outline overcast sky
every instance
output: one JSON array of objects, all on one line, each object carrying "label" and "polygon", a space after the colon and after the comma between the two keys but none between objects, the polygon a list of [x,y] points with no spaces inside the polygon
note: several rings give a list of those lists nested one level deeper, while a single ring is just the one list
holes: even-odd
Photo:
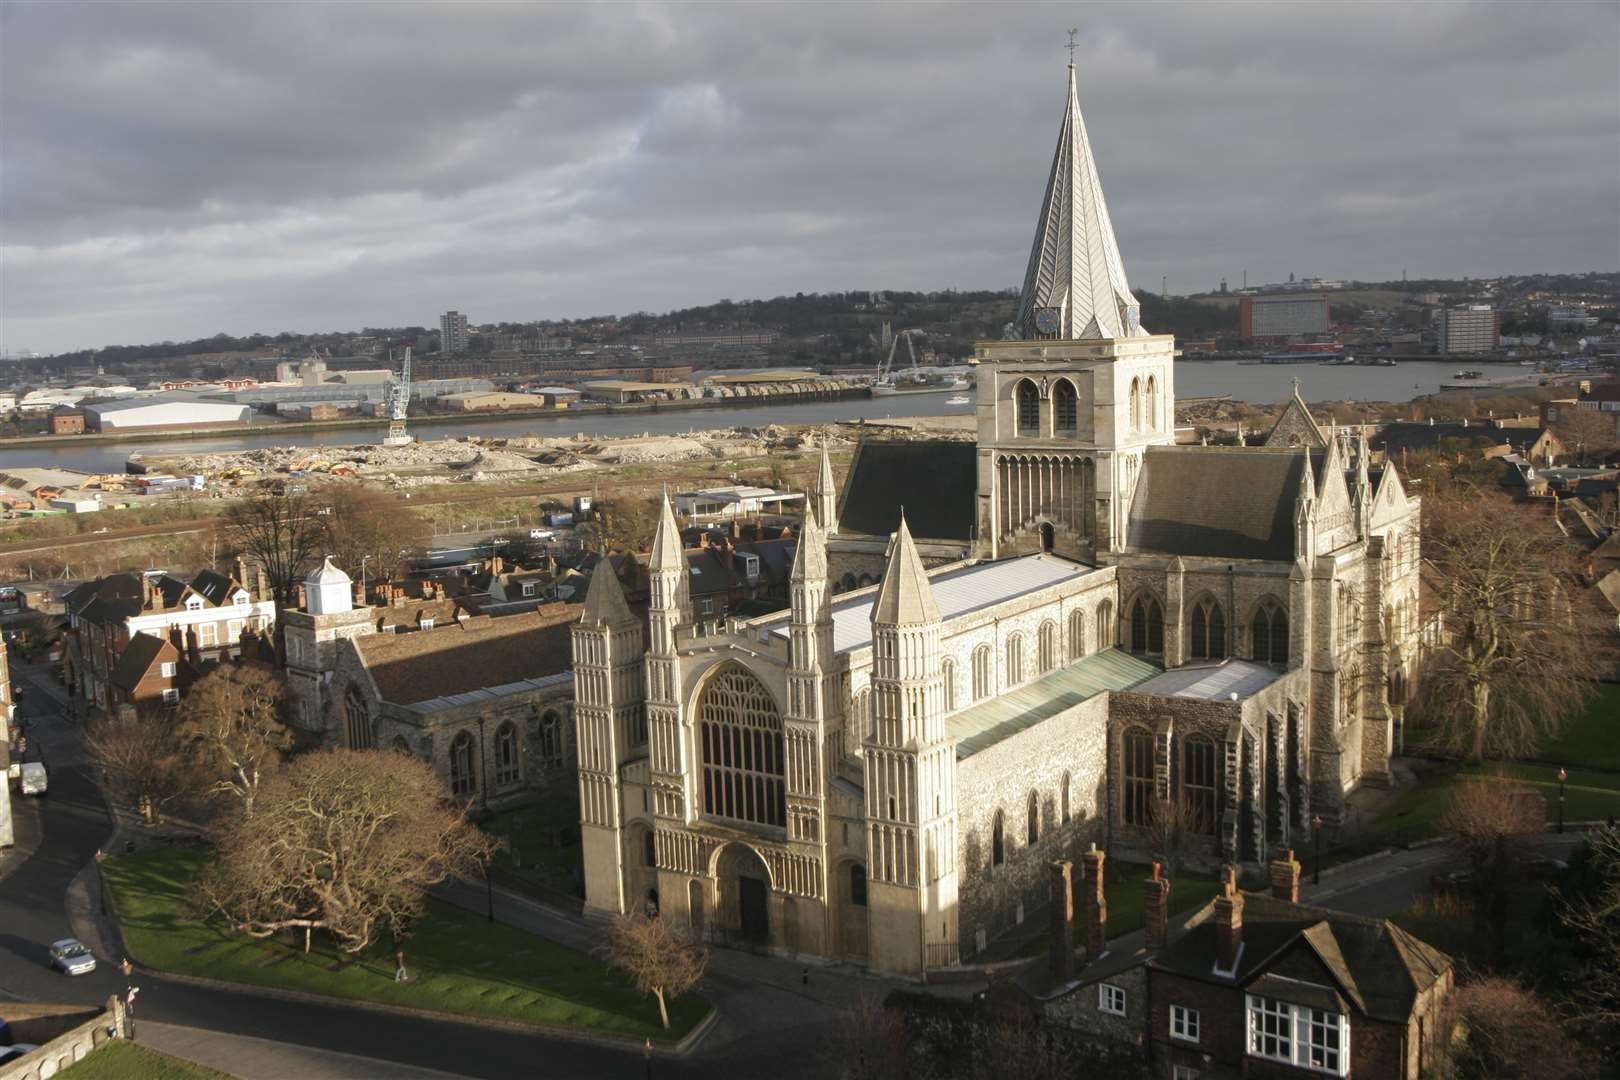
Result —
[{"label": "overcast sky", "polygon": [[1605,2],[951,5],[369,4],[53,3],[0,5],[0,349],[49,351],[230,333],[426,324],[453,307],[480,323],[665,309],[721,299],[852,288],[1000,288],[1020,282],[1064,103],[1067,26],[1081,27],[1076,60],[1083,108],[1132,284],[1177,293],[1309,274],[1370,279],[1620,268],[1620,4]]}]

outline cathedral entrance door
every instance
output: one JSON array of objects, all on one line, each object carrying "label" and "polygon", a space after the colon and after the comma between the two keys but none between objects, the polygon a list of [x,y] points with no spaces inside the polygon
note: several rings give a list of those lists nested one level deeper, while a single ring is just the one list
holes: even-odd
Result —
[{"label": "cathedral entrance door", "polygon": [[767,944],[769,936],[766,882],[750,877],[740,877],[738,881],[741,937],[751,944]]}]

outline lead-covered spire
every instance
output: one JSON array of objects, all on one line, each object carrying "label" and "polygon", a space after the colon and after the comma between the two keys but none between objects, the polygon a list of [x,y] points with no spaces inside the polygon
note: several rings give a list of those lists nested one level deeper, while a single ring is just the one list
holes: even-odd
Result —
[{"label": "lead-covered spire", "polygon": [[939,623],[941,614],[931,590],[931,586],[903,514],[874,605],[871,618],[873,623],[890,626],[908,626]]},{"label": "lead-covered spire", "polygon": [[1015,326],[1016,336],[1023,339],[1112,339],[1147,335],[1139,322],[1139,306],[1129,288],[1078,102],[1074,65],[1070,63],[1066,109],[1038,223]]}]

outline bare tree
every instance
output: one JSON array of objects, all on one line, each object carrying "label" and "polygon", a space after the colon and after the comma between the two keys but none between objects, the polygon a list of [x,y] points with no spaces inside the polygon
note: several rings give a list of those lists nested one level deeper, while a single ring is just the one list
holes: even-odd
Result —
[{"label": "bare tree", "polygon": [[1498,956],[1505,950],[1509,891],[1526,851],[1526,838],[1545,829],[1546,808],[1543,796],[1502,776],[1492,777],[1475,776],[1465,779],[1456,790],[1440,822],[1469,861],[1471,877],[1468,890],[1475,899],[1474,913],[1477,925],[1489,929]]},{"label": "bare tree", "polygon": [[1620,1025],[1620,828],[1611,826],[1588,833],[1586,857],[1578,862],[1576,879],[1567,895],[1560,893],[1556,898],[1559,919],[1580,943],[1583,964],[1573,992],[1583,1021],[1611,1028]]},{"label": "bare tree", "polygon": [[1615,413],[1593,409],[1560,407],[1558,420],[1551,426],[1566,450],[1582,465],[1608,460],[1620,444],[1620,433],[1617,429],[1617,417]]},{"label": "bare tree", "polygon": [[132,710],[121,710],[98,719],[86,732],[85,746],[93,761],[101,768],[107,788],[116,800],[137,808],[146,822],[156,822],[165,806],[199,793],[202,783],[194,761],[174,733],[172,721],[166,713],[141,718]]},{"label": "bare tree", "polygon": [[402,499],[387,493],[356,486],[328,491],[333,496],[325,509],[326,551],[354,580],[361,580],[363,563],[365,572],[371,579],[386,580],[401,576],[407,567],[407,557],[421,548],[429,538],[428,526]]},{"label": "bare tree", "polygon": [[707,951],[664,918],[639,915],[626,915],[615,919],[607,949],[608,961],[630,976],[640,992],[652,994],[656,998],[663,1027],[667,1030],[670,1026],[667,1003],[690,991],[702,977],[708,960]]},{"label": "bare tree", "polygon": [[1532,752],[1586,702],[1601,664],[1593,644],[1605,631],[1605,621],[1572,547],[1548,515],[1516,505],[1500,494],[1461,484],[1425,497],[1422,544],[1426,585],[1437,606],[1438,639],[1429,645],[1422,671],[1421,709],[1425,718],[1437,724],[1442,739],[1476,762],[1488,755],[1524,756]]},{"label": "bare tree", "polygon": [[863,991],[847,1006],[837,1013],[829,1036],[824,1045],[824,1053],[830,1070],[846,1080],[887,1080],[908,1076],[910,1071],[906,1053],[907,1036],[904,1023],[897,1011],[886,1008],[881,1000]]},{"label": "bare tree", "polygon": [[241,800],[243,813],[252,815],[255,799],[265,776],[277,767],[294,742],[293,732],[283,721],[286,697],[284,683],[275,670],[267,665],[247,662],[220,666],[195,683],[178,708],[176,734],[195,748],[201,768],[213,781],[209,792],[232,795]]},{"label": "bare tree", "polygon": [[1145,832],[1152,857],[1162,863],[1168,876],[1175,879],[1183,865],[1183,857],[1192,837],[1202,832],[1213,832],[1216,823],[1202,821],[1200,816],[1186,800],[1154,800]]},{"label": "bare tree", "polygon": [[392,937],[403,968],[403,943],[424,907],[426,889],[451,877],[472,878],[491,858],[496,842],[467,822],[428,763],[391,751],[332,750],[300,756],[263,780],[252,819],[242,815],[231,818],[216,836],[217,859],[201,881],[200,904],[223,915],[237,931],[265,938],[288,930],[303,930],[307,950],[312,930],[325,930],[344,953],[359,953],[386,931]]},{"label": "bare tree", "polygon": [[251,557],[264,567],[275,608],[274,647],[277,657],[285,657],[283,612],[295,604],[298,585],[322,551],[325,535],[323,520],[316,512],[319,508],[307,495],[265,491],[232,506],[226,515],[226,534],[231,544],[239,551]]},{"label": "bare tree", "polygon": [[579,530],[586,545],[599,544],[610,550],[637,552],[650,550],[659,519],[660,501],[657,497],[620,494],[596,504],[593,509],[596,518]]},{"label": "bare tree", "polygon": [[1456,1027],[1455,1037],[1440,1040],[1447,1054],[1442,1074],[1458,1080],[1515,1080],[1519,1078],[1574,1078],[1589,1075],[1592,1064],[1541,996],[1501,976],[1488,976],[1466,982],[1456,989],[1449,1004],[1449,1018]]}]

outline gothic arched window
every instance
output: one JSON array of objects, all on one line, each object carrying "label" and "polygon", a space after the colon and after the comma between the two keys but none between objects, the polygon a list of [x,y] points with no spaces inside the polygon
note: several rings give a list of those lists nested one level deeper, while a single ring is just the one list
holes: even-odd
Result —
[{"label": "gothic arched window", "polygon": [[1254,615],[1251,628],[1253,659],[1260,662],[1281,665],[1287,664],[1289,645],[1288,622],[1286,613],[1276,601],[1268,597],[1261,602]]},{"label": "gothic arched window", "polygon": [[1155,376],[1150,375],[1147,381],[1144,414],[1144,427],[1154,430],[1159,428],[1158,415],[1158,388]]},{"label": "gothic arched window", "polygon": [[865,867],[859,863],[851,864],[849,877],[850,887],[850,899],[853,906],[867,907],[867,881]]},{"label": "gothic arched window", "polygon": [[993,689],[993,655],[989,645],[982,645],[975,649],[973,655],[972,686],[973,700],[979,701],[989,697]]},{"label": "gothic arched window", "polygon": [[1058,379],[1052,393],[1054,408],[1054,425],[1056,434],[1072,436],[1078,431],[1078,398],[1074,386],[1066,379]]},{"label": "gothic arched window", "polygon": [[1153,739],[1149,732],[1140,728],[1131,728],[1125,732],[1123,743],[1123,813],[1125,824],[1132,826],[1146,826],[1150,821],[1154,782],[1153,759]]},{"label": "gothic arched window", "polygon": [[1129,390],[1129,409],[1130,427],[1132,431],[1140,430],[1142,426],[1142,402],[1141,383],[1139,378],[1132,378]]},{"label": "gothic arched window", "polygon": [[1017,685],[1023,681],[1024,675],[1023,640],[1021,634],[1014,633],[1008,639],[1006,649],[1006,659],[1007,681],[1008,685]]},{"label": "gothic arched window", "polygon": [[521,769],[517,728],[510,722],[505,722],[496,730],[494,743],[495,777],[497,787],[505,787],[517,784],[521,777]]},{"label": "gothic arched window", "polygon": [[643,862],[646,867],[656,867],[657,863],[655,834],[650,828],[643,833]]},{"label": "gothic arched window", "polygon": [[1069,621],[1068,659],[1072,662],[1085,657],[1085,628],[1086,620],[1084,611],[1078,609],[1071,613]]},{"label": "gothic arched window", "polygon": [[474,761],[473,757],[474,743],[472,736],[467,731],[461,731],[452,741],[449,754],[450,784],[452,795],[462,797],[470,795],[475,787]]},{"label": "gothic arched window", "polygon": [[1203,734],[1186,737],[1183,743],[1182,779],[1183,795],[1188,814],[1187,827],[1196,833],[1214,835],[1218,821],[1216,750],[1214,741]]},{"label": "gothic arched window", "polygon": [[777,827],[785,826],[785,798],[782,720],[774,699],[757,677],[738,663],[725,665],[706,685],[699,700],[697,712],[701,727],[705,813],[710,815]]},{"label": "gothic arched window", "polygon": [[1039,809],[1039,801],[1037,792],[1031,791],[1027,801],[1027,844],[1032,847],[1038,842],[1040,832]]},{"label": "gothic arched window", "polygon": [[373,744],[373,731],[368,708],[364,697],[358,687],[351,685],[344,700],[345,731],[349,748],[359,750],[370,749]]},{"label": "gothic arched window", "polygon": [[1226,656],[1226,626],[1224,610],[1213,599],[1206,597],[1198,602],[1191,611],[1190,640],[1190,656],[1194,659],[1220,659]]},{"label": "gothic arched window", "polygon": [[1162,653],[1164,649],[1162,607],[1154,596],[1145,593],[1138,596],[1132,606],[1130,614],[1130,650],[1137,653]]},{"label": "gothic arched window", "polygon": [[1017,422],[1017,434],[1022,437],[1032,437],[1040,435],[1040,422],[1039,393],[1033,381],[1026,379],[1020,382],[1016,390]]},{"label": "gothic arched window", "polygon": [[1037,663],[1038,673],[1043,675],[1055,669],[1058,664],[1057,626],[1049,620],[1042,623],[1038,632]]},{"label": "gothic arched window", "polygon": [[957,709],[957,673],[955,660],[947,659],[942,662],[942,677],[944,692],[944,707],[947,712]]},{"label": "gothic arched window", "polygon": [[1003,864],[1005,859],[1004,834],[1004,814],[998,809],[995,814],[992,827],[991,858],[991,866],[998,866]]},{"label": "gothic arched window", "polygon": [[554,710],[547,710],[539,719],[540,758],[542,766],[549,769],[561,767],[563,763],[563,727],[560,715]]},{"label": "gothic arched window", "polygon": [[1113,648],[1116,644],[1116,626],[1113,603],[1109,600],[1104,600],[1097,609],[1096,624],[1096,647],[1098,651]]},{"label": "gothic arched window", "polygon": [[1060,796],[1061,800],[1060,821],[1065,824],[1070,820],[1071,814],[1070,802],[1071,794],[1071,778],[1070,773],[1066,771],[1061,778]]}]

